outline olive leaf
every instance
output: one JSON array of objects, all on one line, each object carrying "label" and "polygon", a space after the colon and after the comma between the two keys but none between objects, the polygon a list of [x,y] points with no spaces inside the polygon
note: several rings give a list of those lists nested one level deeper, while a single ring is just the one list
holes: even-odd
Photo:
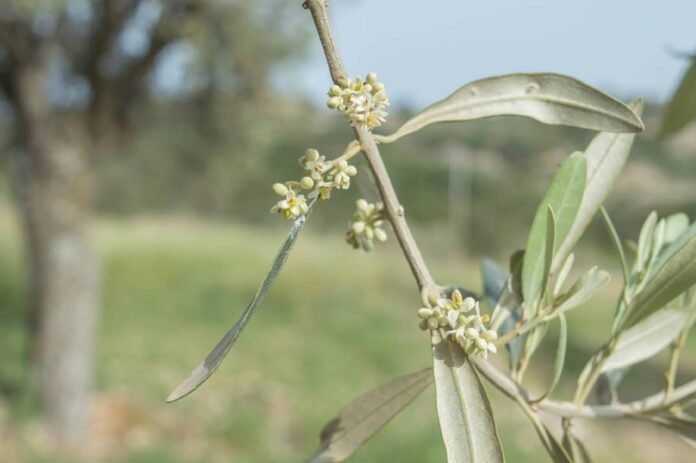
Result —
[{"label": "olive leaf", "polygon": [[483,258],[480,265],[480,270],[483,284],[484,294],[488,304],[491,309],[495,308],[502,293],[505,287],[508,276],[504,269],[497,265],[495,262],[488,258]]},{"label": "olive leaf", "polygon": [[318,452],[307,463],[329,463],[342,461],[349,457],[416,398],[426,388],[432,383],[433,379],[432,367],[397,379],[363,395],[342,409],[339,414],[328,422],[321,432],[320,437],[321,444]]},{"label": "olive leaf", "polygon": [[620,262],[625,285],[629,284],[629,272],[626,257],[622,243],[617,231],[608,213],[603,206],[601,210],[605,225],[608,231]]},{"label": "olive leaf", "polygon": [[592,267],[578,279],[570,289],[565,293],[559,296],[555,310],[559,312],[565,312],[581,305],[591,298],[596,292],[609,282],[610,278],[610,274],[606,271],[600,270],[596,267]]},{"label": "olive leaf", "polygon": [[[521,297],[521,271],[524,254],[524,250],[518,250],[511,255],[510,260],[510,273],[506,280],[504,285],[497,298],[496,304],[491,317],[490,329],[497,331],[501,336],[506,334],[513,330],[515,326],[522,316]],[[508,352],[509,364],[511,371],[519,361],[525,342],[526,334],[514,338],[505,345]],[[502,268],[497,268],[498,275],[505,274]],[[487,266],[497,266],[495,263],[489,260]]]},{"label": "olive leaf", "polygon": [[[547,238],[548,208],[552,208],[555,215],[555,244],[563,241],[569,232],[581,203],[585,186],[587,164],[585,156],[582,152],[576,152],[566,159],[561,165],[538,208],[528,238],[522,272],[522,290],[528,311],[533,310],[535,304],[545,287],[547,282],[543,280],[547,253],[546,248]],[[528,318],[532,313],[528,312],[524,318]]]},{"label": "olive leaf", "polygon": [[490,404],[485,390],[476,371],[460,347],[447,339],[443,339],[438,331],[432,331],[432,341],[437,408],[441,431],[447,454],[448,463],[490,463],[505,462]]},{"label": "olive leaf", "polygon": [[696,417],[683,413],[678,414],[667,414],[647,416],[639,416],[638,419],[645,420],[674,432],[687,444],[696,450]]},{"label": "olive leaf", "polygon": [[172,402],[181,399],[194,391],[210,377],[219,366],[248,323],[285,264],[296,241],[306,221],[307,216],[313,206],[312,202],[306,215],[296,219],[286,239],[280,248],[267,274],[249,304],[233,327],[229,330],[208,355],[190,374],[187,378],[174,389],[167,398],[166,402]]},{"label": "olive leaf", "polygon": [[666,137],[675,134],[684,127],[696,117],[696,60],[694,60],[682,79],[678,87],[667,106],[663,118],[663,122],[660,131],[661,137]]},{"label": "olive leaf", "polygon": [[[654,273],[643,289],[635,297],[628,306],[624,327],[631,327],[656,312],[696,283],[696,236],[692,236],[680,248],[670,252],[670,256],[666,260]],[[681,239],[672,244],[682,244]]]},{"label": "olive leaf", "polygon": [[529,420],[533,426],[545,449],[554,463],[574,463],[573,461],[562,445],[548,428],[542,421],[535,410],[522,398],[516,398],[515,400]]},{"label": "olive leaf", "polygon": [[648,216],[641,228],[637,245],[637,253],[634,265],[634,273],[640,274],[648,265],[650,257],[652,253],[653,236],[657,225],[658,217],[656,211],[652,211]]},{"label": "olive leaf", "polygon": [[572,459],[573,463],[591,463],[592,460],[584,444],[574,436],[569,429],[565,431],[562,442],[562,446],[568,456]]},{"label": "olive leaf", "polygon": [[606,372],[616,369],[626,367],[640,362],[655,355],[668,346],[680,333],[689,316],[691,308],[666,308],[655,313],[634,325],[621,334],[618,342],[612,353],[608,356],[602,367],[601,371]]},{"label": "olive leaf", "polygon": [[448,97],[428,107],[407,121],[392,135],[379,137],[379,142],[388,143],[435,123],[472,120],[494,116],[507,115],[526,116],[543,123],[555,125],[565,125],[606,132],[638,132],[644,129],[643,123],[637,115],[623,103],[576,79],[562,74],[515,74],[493,77],[476,81],[465,85]]},{"label": "olive leaf", "polygon": [[558,318],[560,323],[559,337],[555,356],[552,380],[549,387],[546,392],[533,402],[539,402],[550,396],[557,386],[562,374],[564,367],[566,355],[567,341],[567,322],[565,316],[561,313]]},{"label": "olive leaf", "polygon": [[[600,133],[596,135],[585,151],[587,163],[587,174],[583,198],[574,221],[563,242],[559,245],[552,268],[553,274],[561,266],[587,228],[597,211],[603,204],[628,158],[635,138],[635,134]],[[632,101],[628,106],[639,116],[643,113],[643,106],[642,99]]]}]

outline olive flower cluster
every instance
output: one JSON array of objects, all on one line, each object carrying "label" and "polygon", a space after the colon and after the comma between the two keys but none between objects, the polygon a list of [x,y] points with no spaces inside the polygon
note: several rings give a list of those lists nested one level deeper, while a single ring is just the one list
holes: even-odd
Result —
[{"label": "olive flower cluster", "polygon": [[382,203],[371,203],[363,199],[356,200],[356,207],[346,238],[347,243],[357,249],[361,248],[366,251],[370,251],[374,245],[374,240],[382,242],[387,241],[387,235],[385,231],[382,227],[384,220],[384,213]]},{"label": "olive flower cluster", "polygon": [[385,109],[389,104],[384,85],[377,81],[377,74],[370,72],[364,80],[358,76],[354,81],[349,79],[344,86],[334,85],[329,89],[327,106],[343,113],[353,126],[366,128],[370,131],[384,123],[387,114]]},{"label": "olive flower cluster", "polygon": [[[485,324],[488,320],[487,316],[481,316],[478,302],[471,297],[463,298],[460,290],[454,290],[450,298],[441,298],[432,306],[420,308],[417,315],[422,319],[419,326],[424,330],[431,330],[446,329],[446,335],[455,342],[460,345],[468,355],[478,355],[486,359],[489,352],[496,353],[497,349],[494,342],[497,338],[496,331],[486,329]],[[466,315],[473,310],[474,313]]]},{"label": "olive flower cluster", "polygon": [[[350,185],[350,179],[357,174],[357,169],[345,159],[339,159],[328,161],[316,149],[308,149],[303,156],[298,160],[306,175],[299,181],[288,181],[284,183],[277,183],[273,185],[274,192],[282,198],[272,207],[271,212],[279,214],[288,219],[294,219],[307,213],[308,209],[307,199],[319,198],[328,199],[333,189],[348,189]],[[309,191],[306,197],[301,193],[304,189]]]}]

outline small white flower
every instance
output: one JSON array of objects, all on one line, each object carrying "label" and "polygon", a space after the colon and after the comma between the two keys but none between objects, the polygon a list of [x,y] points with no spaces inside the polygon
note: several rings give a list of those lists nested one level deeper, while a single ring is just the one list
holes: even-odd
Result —
[{"label": "small white flower", "polygon": [[357,175],[357,169],[353,166],[348,164],[348,162],[342,159],[335,163],[333,170],[329,173],[332,175],[334,184],[336,188],[343,189],[348,189],[350,186],[350,177]]},{"label": "small white flower", "polygon": [[316,181],[323,180],[324,173],[329,169],[329,165],[325,161],[325,156],[321,156],[317,150],[313,149],[308,149],[303,157],[301,157],[299,161],[304,170],[308,172],[313,180]]},{"label": "small white flower", "polygon": [[384,242],[387,238],[387,234],[381,227],[383,223],[382,215],[383,213],[381,205],[367,202],[364,198],[356,201],[356,209],[353,215],[353,219],[348,230],[346,239],[348,243],[357,249],[360,248],[367,251],[372,249],[375,239],[380,242]]},{"label": "small white flower", "polygon": [[343,113],[353,126],[364,127],[371,130],[379,126],[384,122],[387,115],[385,108],[390,104],[383,85],[377,81],[377,74],[370,72],[364,80],[358,76],[354,81],[348,80],[343,88],[334,84],[328,91],[329,99],[327,103],[329,108],[338,110]]},{"label": "small white flower", "polygon": [[284,199],[280,200],[271,210],[271,212],[279,214],[288,219],[294,219],[308,212],[308,206],[304,195],[300,194],[298,195],[293,189],[288,189]]}]

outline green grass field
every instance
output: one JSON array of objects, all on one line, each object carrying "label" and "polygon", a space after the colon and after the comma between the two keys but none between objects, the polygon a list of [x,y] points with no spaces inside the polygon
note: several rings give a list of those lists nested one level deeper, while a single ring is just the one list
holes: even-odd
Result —
[{"label": "green grass field", "polygon": [[[21,246],[17,226],[6,212],[0,220],[0,388],[0,462],[129,462],[138,463],[302,461],[316,449],[319,430],[330,417],[354,397],[393,378],[430,365],[429,338],[417,329],[418,296],[406,263],[393,242],[369,254],[355,252],[343,243],[340,235],[323,236],[311,222],[273,290],[218,372],[193,395],[173,405],[163,402],[168,393],[203,358],[235,320],[253,294],[288,227],[279,221],[276,230],[198,222],[183,218],[151,218],[98,222],[94,230],[103,266],[104,306],[100,322],[97,375],[91,438],[85,444],[82,459],[56,460],[42,437],[29,393],[22,386],[27,375],[23,365]],[[410,407],[354,456],[353,462],[444,462],[434,405],[434,391],[431,387]],[[648,426],[622,421],[596,425],[578,421],[578,435],[585,436],[597,461],[692,462],[688,447],[675,438]],[[570,366],[576,372],[607,333],[614,287],[602,293],[596,306],[579,309],[571,317]],[[508,462],[547,462],[532,428],[510,401],[491,391]],[[426,254],[439,282],[480,288],[476,262],[430,233],[419,233],[426,241]],[[656,392],[664,355],[628,379],[627,396]],[[549,376],[553,339],[549,339],[530,373],[530,387],[541,387]],[[694,345],[683,361],[686,375],[695,376]],[[576,378],[571,373],[556,394],[567,397]]]}]

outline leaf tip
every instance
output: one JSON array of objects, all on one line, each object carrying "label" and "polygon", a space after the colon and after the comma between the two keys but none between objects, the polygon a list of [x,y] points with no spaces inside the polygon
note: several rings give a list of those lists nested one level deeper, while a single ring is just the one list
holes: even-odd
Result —
[{"label": "leaf tip", "polygon": [[165,399],[166,403],[171,403],[179,400],[194,392],[210,375],[211,371],[204,368],[204,365],[200,365],[191,372],[189,376],[176,387]]}]

